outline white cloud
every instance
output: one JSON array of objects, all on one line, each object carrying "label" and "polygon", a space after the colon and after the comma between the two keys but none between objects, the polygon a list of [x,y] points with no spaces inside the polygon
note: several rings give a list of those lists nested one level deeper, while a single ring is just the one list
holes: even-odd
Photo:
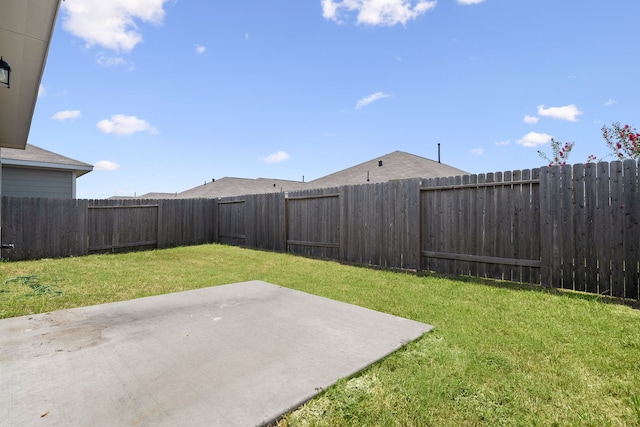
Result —
[{"label": "white cloud", "polygon": [[[335,3],[331,0],[321,0],[322,9],[324,18],[338,22],[338,18],[337,16],[339,4]],[[355,10],[355,5],[354,8]]]},{"label": "white cloud", "polygon": [[195,49],[196,54],[204,54],[206,50],[206,47],[198,44],[196,44]]},{"label": "white cloud", "polygon": [[271,154],[264,158],[259,159],[261,160],[268,163],[277,163],[289,160],[290,157],[289,154],[283,151],[279,151]]},{"label": "white cloud", "polygon": [[523,120],[525,123],[529,124],[533,124],[538,123],[539,119],[539,117],[534,116],[526,115]]},{"label": "white cloud", "polygon": [[547,108],[543,105],[538,106],[538,115],[546,117],[550,117],[556,119],[565,120],[573,122],[577,122],[577,116],[583,114],[576,105],[572,104],[567,106],[557,107],[551,107]]},{"label": "white cloud", "polygon": [[87,47],[98,46],[118,52],[129,52],[139,43],[143,40],[141,32],[136,22],[150,23],[156,25],[162,24],[165,12],[163,6],[166,0],[79,0],[62,2],[63,19],[63,29],[84,40]]},{"label": "white cloud", "polygon": [[612,100],[614,99],[610,99],[606,101],[604,105],[606,106],[610,106],[618,103],[616,102],[618,101]]},{"label": "white cloud", "polygon": [[486,0],[457,0],[457,3],[463,5],[469,5],[478,4],[483,2]]},{"label": "white cloud", "polygon": [[357,24],[388,26],[400,24],[404,25],[409,21],[415,19],[436,6],[437,0],[341,0],[337,1],[331,0],[321,0],[323,16],[326,19],[341,23],[340,16],[342,11],[347,12],[357,12]]},{"label": "white cloud", "polygon": [[114,171],[120,168],[120,165],[114,162],[106,160],[103,160],[99,161],[95,164],[94,169],[98,171]]},{"label": "white cloud", "polygon": [[38,94],[37,96],[38,98],[46,96],[47,92],[46,88],[41,84],[39,86]]},{"label": "white cloud", "polygon": [[136,67],[131,63],[130,63],[124,58],[120,56],[114,56],[103,53],[105,52],[101,52],[96,55],[96,62],[100,65],[104,67],[127,66],[129,66],[129,70],[132,71]]},{"label": "white cloud", "polygon": [[551,140],[552,136],[545,133],[529,132],[516,142],[525,147],[535,147],[539,145],[543,145],[547,143]]},{"label": "white cloud", "polygon": [[509,139],[501,141],[499,141],[495,142],[494,145],[499,146],[505,146],[510,144],[511,142],[511,140]]},{"label": "white cloud", "polygon": [[113,133],[119,136],[127,136],[139,132],[148,132],[152,134],[157,133],[157,129],[144,120],[140,119],[135,116],[127,116],[119,114],[111,117],[111,119],[103,119],[95,125],[103,132],[109,134]]},{"label": "white cloud", "polygon": [[475,148],[477,149],[472,149],[471,152],[473,155],[478,156],[482,155],[484,153],[484,149],[482,148]]},{"label": "white cloud", "polygon": [[386,94],[383,92],[377,92],[375,93],[370,95],[359,100],[356,105],[355,109],[360,109],[380,99],[388,98],[390,95]]},{"label": "white cloud", "polygon": [[249,37],[249,33],[245,33],[245,37],[244,35],[245,40],[248,40],[250,36]]},{"label": "white cloud", "polygon": [[81,113],[79,110],[63,110],[65,111],[60,111],[54,114],[51,118],[55,120],[63,121],[73,119],[75,119],[79,117]]}]

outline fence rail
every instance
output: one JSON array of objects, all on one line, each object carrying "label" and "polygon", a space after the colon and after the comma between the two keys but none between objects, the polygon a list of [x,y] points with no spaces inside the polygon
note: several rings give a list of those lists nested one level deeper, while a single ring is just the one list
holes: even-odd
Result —
[{"label": "fence rail", "polygon": [[175,200],[70,200],[15,198],[2,197],[2,243],[15,243],[15,249],[3,251],[3,258],[13,260],[83,255],[96,251],[113,251],[197,244],[215,242],[334,259],[350,263],[501,279],[636,299],[640,299],[640,170],[636,161],[601,163],[420,180],[419,179],[295,192],[252,195],[215,200],[197,199]]}]

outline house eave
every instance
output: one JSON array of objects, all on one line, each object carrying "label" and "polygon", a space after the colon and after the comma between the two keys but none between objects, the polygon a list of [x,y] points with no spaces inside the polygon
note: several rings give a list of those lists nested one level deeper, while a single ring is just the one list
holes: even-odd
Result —
[{"label": "house eave", "polygon": [[12,68],[10,88],[0,88],[0,147],[24,149],[27,142],[44,68],[61,0],[3,0],[0,16],[0,54]]},{"label": "house eave", "polygon": [[52,170],[50,169],[62,170],[75,171],[77,178],[93,170],[93,166],[89,165],[84,166],[68,164],[54,163],[21,160],[3,159],[1,164],[4,166],[14,166],[26,168],[41,169],[45,169]]}]

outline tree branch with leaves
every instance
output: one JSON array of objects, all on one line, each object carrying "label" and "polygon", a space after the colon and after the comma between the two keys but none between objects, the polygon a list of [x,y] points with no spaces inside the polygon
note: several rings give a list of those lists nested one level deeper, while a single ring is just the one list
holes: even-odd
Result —
[{"label": "tree branch with leaves", "polygon": [[567,142],[563,143],[552,138],[551,139],[551,145],[552,153],[551,157],[547,156],[548,155],[541,150],[538,150],[538,155],[542,158],[547,161],[549,166],[560,165],[566,165],[569,155],[575,144],[574,142]]},{"label": "tree branch with leaves", "polygon": [[627,124],[621,126],[619,122],[614,122],[610,128],[606,126],[602,126],[602,135],[606,142],[607,146],[611,149],[614,156],[619,159],[626,159],[624,158],[637,159],[640,157],[640,134],[636,129]]}]

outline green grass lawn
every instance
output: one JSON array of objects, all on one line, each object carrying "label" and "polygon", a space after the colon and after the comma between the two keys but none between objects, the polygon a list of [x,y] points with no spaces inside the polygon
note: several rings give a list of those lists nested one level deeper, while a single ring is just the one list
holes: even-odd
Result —
[{"label": "green grass lawn", "polygon": [[[0,318],[23,315],[250,280],[261,280],[435,325],[434,330],[356,376],[343,380],[279,422],[281,426],[559,426],[640,426],[640,312],[627,306],[601,303],[597,297],[484,284],[347,266],[332,262],[218,245],[206,245],[136,253],[10,263],[1,263],[1,283],[8,278],[32,276],[32,280],[12,280],[0,286]],[[275,343],[273,351],[287,351]]]}]

